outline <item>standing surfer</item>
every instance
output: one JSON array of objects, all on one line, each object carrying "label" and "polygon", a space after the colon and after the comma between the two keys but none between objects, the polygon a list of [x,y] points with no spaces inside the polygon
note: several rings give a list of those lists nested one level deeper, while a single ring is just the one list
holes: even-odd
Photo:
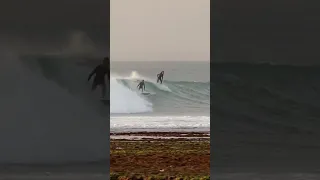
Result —
[{"label": "standing surfer", "polygon": [[106,89],[105,76],[106,75],[107,75],[109,80],[110,80],[110,67],[109,65],[110,61],[108,57],[105,57],[103,60],[102,64],[98,65],[89,75],[88,80],[89,82],[91,78],[95,73],[95,76],[92,85],[92,91],[95,90],[98,85],[100,85],[102,88],[102,98],[105,98]]},{"label": "standing surfer", "polygon": [[145,84],[143,79],[138,85],[137,88],[140,90],[142,90],[142,93],[145,89]]},{"label": "standing surfer", "polygon": [[157,75],[157,84],[160,80],[161,85],[163,81],[164,71],[162,71],[158,74]]}]

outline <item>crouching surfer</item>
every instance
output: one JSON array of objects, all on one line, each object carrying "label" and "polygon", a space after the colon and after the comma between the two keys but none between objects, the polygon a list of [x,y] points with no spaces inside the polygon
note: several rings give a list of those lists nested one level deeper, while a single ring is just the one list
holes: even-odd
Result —
[{"label": "crouching surfer", "polygon": [[143,92],[144,90],[145,92],[145,84],[143,79],[138,85],[137,88]]}]

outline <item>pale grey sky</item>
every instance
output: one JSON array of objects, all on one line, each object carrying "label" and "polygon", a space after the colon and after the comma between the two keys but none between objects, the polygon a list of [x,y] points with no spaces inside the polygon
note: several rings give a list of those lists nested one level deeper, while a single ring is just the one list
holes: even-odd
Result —
[{"label": "pale grey sky", "polygon": [[110,0],[110,61],[178,61],[182,60],[189,61],[209,61],[210,57],[210,0]]}]

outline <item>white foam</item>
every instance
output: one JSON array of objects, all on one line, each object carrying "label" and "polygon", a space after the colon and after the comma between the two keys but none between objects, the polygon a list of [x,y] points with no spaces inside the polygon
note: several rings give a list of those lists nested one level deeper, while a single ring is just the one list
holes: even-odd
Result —
[{"label": "white foam", "polygon": [[206,116],[119,116],[115,117],[111,117],[110,126],[111,129],[115,129],[142,128],[157,128],[155,129],[179,128],[183,129],[184,128],[210,128],[210,117]]},{"label": "white foam", "polygon": [[110,112],[113,113],[134,113],[151,112],[152,110],[152,104],[142,97],[141,97],[135,92],[129,89],[123,85],[118,82],[115,78],[111,78],[110,81]]}]

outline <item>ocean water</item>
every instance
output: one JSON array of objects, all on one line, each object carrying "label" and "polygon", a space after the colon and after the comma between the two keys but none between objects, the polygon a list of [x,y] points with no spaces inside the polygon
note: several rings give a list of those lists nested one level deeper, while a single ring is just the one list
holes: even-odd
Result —
[{"label": "ocean water", "polygon": [[320,143],[319,139],[320,135],[320,86],[319,82],[320,76],[320,67],[298,66],[267,64],[225,63],[218,63],[213,65],[211,69],[212,75],[212,82],[211,91],[213,100],[211,105],[213,118],[211,131],[212,137],[214,158],[211,164],[218,179],[319,179],[320,159],[319,153],[320,149]]},{"label": "ocean water", "polygon": [[[111,62],[110,98],[111,108],[110,106],[111,118],[110,126],[112,132],[119,131],[209,131],[210,125],[210,71],[209,62],[165,62]],[[151,95],[142,95],[137,89],[137,84],[141,79],[145,80],[146,90]],[[164,70],[164,80],[162,85],[156,82],[157,74]]]}]

